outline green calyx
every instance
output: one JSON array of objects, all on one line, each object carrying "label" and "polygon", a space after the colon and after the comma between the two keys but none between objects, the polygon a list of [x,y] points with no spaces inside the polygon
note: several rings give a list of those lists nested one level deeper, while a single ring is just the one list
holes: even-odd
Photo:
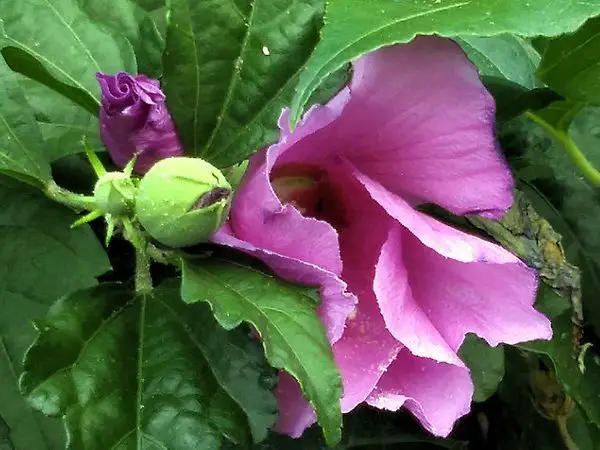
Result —
[{"label": "green calyx", "polygon": [[109,172],[99,178],[94,189],[94,196],[98,208],[103,214],[107,214],[116,217],[123,217],[130,216],[133,212],[137,190],[136,186],[128,174],[121,172]]},{"label": "green calyx", "polygon": [[202,159],[185,157],[173,157],[159,161],[145,175],[140,182],[135,204],[135,211],[137,219],[148,234],[157,241],[169,247],[178,248],[206,242],[227,218],[232,192],[232,188],[220,171]]}]

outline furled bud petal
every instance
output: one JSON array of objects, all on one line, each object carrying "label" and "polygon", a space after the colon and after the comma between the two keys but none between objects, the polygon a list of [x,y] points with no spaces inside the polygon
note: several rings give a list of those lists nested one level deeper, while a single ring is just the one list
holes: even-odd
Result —
[{"label": "furled bud petal", "polygon": [[100,85],[102,98],[100,112],[100,135],[114,162],[118,167],[123,167],[138,153],[135,169],[138,173],[146,173],[154,163],[162,159],[183,154],[182,146],[177,136],[173,121],[166,107],[164,94],[159,87],[159,82],[142,75],[132,75],[122,72],[115,75],[97,73],[97,79]]},{"label": "furled bud petal", "polygon": [[199,158],[175,157],[160,161],[154,165],[142,179],[140,183],[135,206],[136,216],[148,234],[162,244],[175,248],[188,246],[207,241],[222,224],[227,217],[232,191],[231,187],[221,172],[210,164]]},{"label": "furled bud petal", "polygon": [[97,206],[103,213],[115,216],[127,216],[133,211],[137,189],[129,176],[121,172],[109,172],[98,180],[94,189],[94,195]]}]

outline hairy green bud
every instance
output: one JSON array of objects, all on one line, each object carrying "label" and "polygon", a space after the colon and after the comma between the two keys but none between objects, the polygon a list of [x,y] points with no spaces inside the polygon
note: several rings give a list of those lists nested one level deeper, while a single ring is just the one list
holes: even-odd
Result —
[{"label": "hairy green bud", "polygon": [[120,172],[108,172],[97,181],[94,190],[94,196],[98,209],[103,213],[118,217],[123,216],[128,216],[133,212],[136,194],[137,190],[132,180],[127,174]]},{"label": "hairy green bud", "polygon": [[175,248],[193,245],[207,241],[218,229],[227,218],[232,192],[232,188],[220,171],[209,163],[199,158],[173,157],[158,161],[141,180],[136,200],[135,210],[138,220],[149,235],[162,244]]}]

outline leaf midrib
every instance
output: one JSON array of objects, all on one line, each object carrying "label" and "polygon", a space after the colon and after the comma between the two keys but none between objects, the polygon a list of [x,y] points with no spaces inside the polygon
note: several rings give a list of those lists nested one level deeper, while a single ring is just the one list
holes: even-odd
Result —
[{"label": "leaf midrib", "polygon": [[[95,65],[97,70],[102,71],[98,63],[91,53],[87,47],[81,40],[75,31],[64,19],[64,18],[56,9],[50,2],[49,0],[44,0],[48,6],[56,16],[59,20],[69,31],[72,35],[75,40],[80,46],[93,64]],[[81,12],[80,10],[77,11]]]},{"label": "leaf midrib", "polygon": [[[323,69],[327,70],[327,66],[333,61],[342,53],[349,49],[354,45],[359,42],[387,28],[398,24],[430,15],[434,15],[451,9],[460,8],[471,4],[467,1],[463,1],[461,2],[445,6],[418,13],[388,22],[372,30],[371,30],[351,41],[325,60],[321,65],[321,68],[314,73],[312,79],[321,78]],[[305,88],[303,97],[307,98],[307,91]]]},{"label": "leaf midrib", "polygon": [[211,363],[211,359],[207,357],[204,347],[198,342],[193,333],[186,324],[180,317],[175,310],[174,310],[163,300],[159,298],[154,298],[154,300],[161,302],[165,308],[169,311],[172,316],[180,325],[194,346],[201,352],[206,363],[214,377],[218,382],[219,385],[240,408],[241,410],[245,412],[247,417],[250,417],[250,413],[247,412],[237,400],[237,398],[233,396],[225,386],[225,384],[221,378],[215,371]]},{"label": "leaf midrib", "polygon": [[243,66],[242,62],[249,40],[252,31],[253,22],[257,6],[260,0],[254,0],[252,3],[244,36],[241,45],[239,54],[235,61],[233,66],[234,68],[226,96],[217,116],[217,121],[207,142],[200,153],[200,157],[206,155],[212,145],[215,138],[223,123],[225,116],[225,114],[232,100],[233,93],[240,79]]},{"label": "leaf midrib", "polygon": [[569,49],[566,53],[559,58],[552,64],[547,67],[542,67],[539,71],[540,76],[548,73],[553,70],[557,66],[562,63],[568,58],[580,50],[585,46],[595,39],[600,35],[600,31],[595,33],[590,37],[578,45]]},{"label": "leaf midrib", "polygon": [[33,56],[38,59],[42,61],[54,69],[61,74],[68,80],[76,87],[80,89],[91,97],[95,103],[99,106],[100,102],[95,95],[94,95],[84,86],[80,82],[59,66],[51,60],[39,53],[34,50],[30,47],[24,43],[13,38],[5,34],[6,39],[11,42],[25,50]]},{"label": "leaf midrib", "polygon": [[[43,176],[41,166],[32,158],[24,144],[21,141],[5,118],[4,114],[0,113],[0,117],[5,127],[9,133],[17,143],[21,149],[23,154],[33,165],[37,169],[37,173],[30,172],[22,167],[18,167],[22,170],[27,174],[31,174],[41,180],[46,181],[47,177]],[[12,159],[7,152],[6,156],[10,159]],[[17,160],[14,162],[18,164]]]},{"label": "leaf midrib", "polygon": [[[217,283],[222,285],[239,298],[243,300],[244,303],[250,305],[251,309],[256,310],[267,322],[272,324],[273,327],[277,332],[281,340],[291,352],[294,356],[299,368],[307,375],[307,380],[312,380],[313,378],[302,362],[294,348],[290,345],[282,332],[277,325],[268,319],[268,316],[259,307],[249,300],[228,283],[214,275],[202,267],[196,266],[196,268],[206,274],[210,278],[217,281]],[[282,310],[277,310],[291,319],[293,323],[298,324],[291,315]],[[311,332],[307,335],[314,341],[316,340]],[[310,404],[315,404],[315,398],[309,400]],[[273,355],[267,355],[268,360],[271,361]],[[323,405],[324,410],[328,409],[326,404]],[[301,324],[300,329],[306,330]],[[287,369],[284,367],[278,367],[281,369]],[[253,325],[259,327],[254,322]],[[264,342],[262,346],[266,348]],[[301,384],[300,380],[297,380],[299,384]],[[208,301],[211,305],[214,303]],[[240,321],[244,321],[243,317]],[[329,416],[329,414],[325,414],[325,416]],[[322,346],[318,343],[320,348]]]},{"label": "leaf midrib", "polygon": [[80,361],[82,357],[86,352],[88,347],[107,326],[119,317],[120,317],[123,312],[135,302],[133,301],[128,301],[112,312],[112,314],[101,322],[98,327],[83,343],[76,358],[72,363],[60,368],[43,379],[37,382],[36,387],[31,392],[35,392],[41,385],[60,374],[73,369]]}]

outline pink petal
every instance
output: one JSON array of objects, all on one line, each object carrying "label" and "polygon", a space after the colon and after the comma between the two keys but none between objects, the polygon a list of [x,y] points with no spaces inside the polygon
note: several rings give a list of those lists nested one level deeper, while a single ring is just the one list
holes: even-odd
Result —
[{"label": "pink petal", "polygon": [[416,210],[402,198],[394,194],[378,182],[357,170],[353,169],[354,176],[365,188],[373,200],[383,207],[387,213],[415,235],[424,245],[433,249],[442,256],[463,262],[482,261],[490,260],[496,263],[514,263],[519,262],[518,258],[497,245],[464,233],[430,217]]},{"label": "pink petal", "polygon": [[351,86],[351,98],[336,125],[347,134],[346,139],[351,144],[345,154],[360,170],[396,193],[417,202],[436,203],[457,214],[481,212],[489,216],[499,216],[511,206],[513,181],[509,170],[498,149],[495,134],[495,102],[480,81],[477,70],[468,60],[460,47],[451,40],[434,37],[420,37],[407,45],[396,45],[368,54],[357,61],[353,66],[354,71]]},{"label": "pink petal", "polygon": [[396,411],[405,406],[418,418],[424,427],[434,434],[440,436],[447,436],[451,431],[456,420],[469,412],[473,391],[473,387],[469,371],[465,368],[438,362],[425,358],[416,357],[406,349],[399,353],[395,360],[381,378],[376,388],[367,400],[370,405],[392,411]]},{"label": "pink petal", "polygon": [[[440,340],[440,335],[454,352],[458,349],[466,333],[474,332],[494,346],[502,342],[512,344],[530,340],[551,338],[551,326],[547,318],[533,308],[537,286],[536,274],[512,254],[499,246],[448,226],[411,208],[406,202],[363,174],[355,172],[356,176],[372,197],[395,219],[404,227],[404,231],[392,231],[383,249],[375,284],[375,290],[388,326],[394,336],[418,355],[427,356],[448,362],[448,349]],[[394,278],[394,270],[407,280],[411,294],[400,297],[385,282],[403,283]],[[421,318],[420,322],[399,320],[403,314]],[[418,338],[410,338],[416,333]]]},{"label": "pink petal", "polygon": [[390,46],[366,55],[354,63],[352,83],[325,106],[313,108],[292,133],[287,127],[288,111],[284,112],[279,123],[282,132],[280,142],[270,148],[277,151],[277,165],[307,160],[324,168],[341,156],[349,159],[364,172],[397,194],[409,199],[411,203],[434,202],[457,214],[478,213],[493,217],[501,216],[512,203],[513,179],[506,163],[498,148],[495,133],[495,102],[481,82],[476,69],[452,40],[435,37],[419,37],[409,44]]},{"label": "pink petal", "polygon": [[340,244],[344,265],[343,278],[347,281],[349,288],[359,299],[356,314],[347,321],[346,329],[342,337],[333,347],[334,355],[344,381],[344,396],[342,400],[342,410],[348,412],[365,400],[389,365],[395,358],[402,346],[388,331],[378,306],[373,287],[376,265],[388,233],[390,222],[376,205],[360,189],[359,183],[347,181],[345,194],[355,200],[350,205],[348,226],[340,232]]},{"label": "pink petal", "polygon": [[[348,288],[360,299],[355,312],[347,322],[343,335],[333,346],[334,356],[344,383],[344,395],[342,401],[342,412],[349,412],[368,397],[380,378],[402,347],[386,329],[373,292],[373,280],[375,273],[375,267],[382,245],[386,239],[390,221],[375,203],[370,200],[357,182],[344,178],[343,170],[334,173],[337,183],[345,182],[346,190],[342,192],[340,200],[348,203],[349,222],[340,232],[341,249],[344,265],[343,278],[348,284]],[[277,392],[281,414],[276,430],[297,437],[314,422],[315,418],[311,408],[302,396],[296,382],[286,377],[281,377]],[[350,198],[355,203],[349,203]]]},{"label": "pink petal", "polygon": [[[513,344],[538,339],[551,339],[552,333],[550,321],[542,314],[533,308],[538,281],[535,272],[519,262],[507,263],[491,259],[482,259],[467,263],[446,258],[427,247],[414,238],[405,240],[404,259],[407,266],[411,268],[409,275],[409,281],[416,299],[421,308],[452,349],[458,350],[466,334],[472,332],[485,339],[490,345],[495,346],[501,343]],[[466,234],[464,238],[477,239]]]},{"label": "pink petal", "polygon": [[348,412],[364,401],[370,394],[382,376],[396,357],[402,346],[387,330],[384,322],[373,295],[359,294],[359,302],[358,311],[355,317],[348,320],[345,332],[342,337],[333,347],[336,362],[340,370],[344,384],[344,395],[342,401],[342,412]]},{"label": "pink petal", "polygon": [[[373,294],[360,296],[360,302],[356,316],[348,321],[346,329],[342,337],[333,347],[334,355],[344,383],[344,395],[342,399],[342,412],[348,412],[367,399],[402,347],[387,331],[376,305]],[[289,376],[281,376],[276,392],[279,403],[280,416],[275,428],[279,432],[295,437],[300,437],[306,428],[315,422],[314,412],[308,403],[303,399],[298,383]]]},{"label": "pink petal", "polygon": [[307,428],[316,422],[316,414],[308,402],[304,399],[299,385],[295,379],[286,373],[280,373],[279,380],[275,393],[277,397],[279,414],[277,422],[274,429],[278,432],[288,435],[295,438],[299,438]]},{"label": "pink petal", "polygon": [[409,282],[409,270],[424,271],[431,275],[427,267],[407,267],[403,257],[403,249],[406,244],[400,225],[396,225],[390,232],[388,238],[383,247],[376,269],[374,284],[374,290],[387,328],[396,339],[401,342],[415,355],[459,366],[464,366],[462,362],[430,320],[427,314],[422,308],[413,294],[413,288]]},{"label": "pink petal", "polygon": [[310,286],[320,286],[321,301],[318,312],[326,330],[328,338],[331,343],[337,342],[343,333],[347,317],[354,311],[357,300],[355,296],[347,291],[347,286],[345,282],[333,273],[312,264],[275,253],[265,249],[258,248],[234,236],[227,222],[212,238],[212,242],[234,248],[256,257],[269,266],[276,274],[289,281]]},{"label": "pink petal", "polygon": [[339,275],[342,269],[338,245],[337,233],[333,227],[326,222],[303,216],[292,206],[282,204],[277,197],[270,183],[271,170],[281,156],[293,147],[298,142],[307,143],[314,132],[326,126],[337,117],[347,98],[347,90],[342,92],[327,107],[314,107],[307,114],[304,120],[291,134],[287,127],[289,112],[283,112],[280,121],[281,132],[280,141],[264,151],[256,153],[250,160],[250,166],[237,191],[233,203],[230,218],[230,224],[235,236],[259,248],[312,264]]}]

